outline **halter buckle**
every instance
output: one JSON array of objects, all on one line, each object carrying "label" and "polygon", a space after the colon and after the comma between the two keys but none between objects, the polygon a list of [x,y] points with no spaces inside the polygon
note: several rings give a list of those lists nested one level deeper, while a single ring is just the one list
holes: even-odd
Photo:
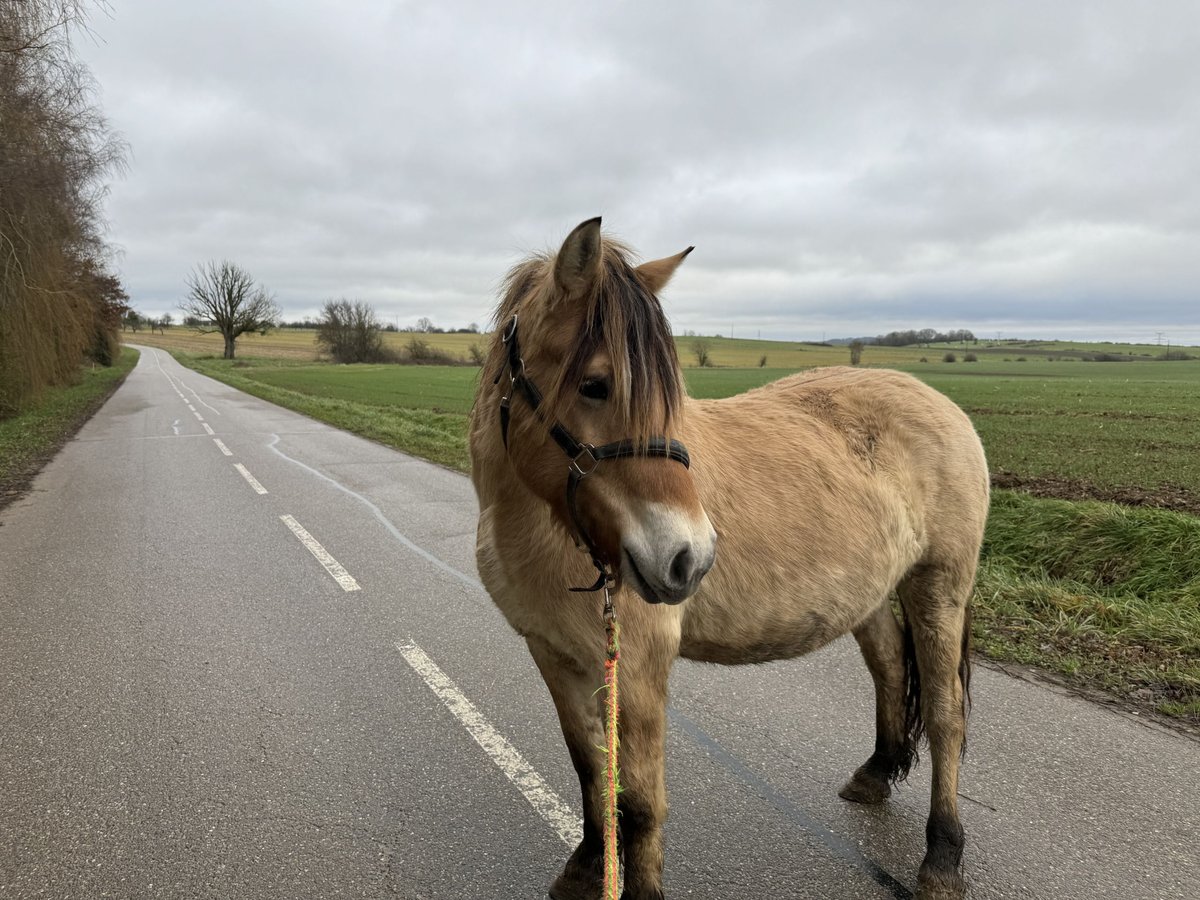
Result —
[{"label": "halter buckle", "polygon": [[[581,444],[582,449],[571,461],[569,468],[581,478],[586,477],[592,473],[598,465],[600,460],[595,457],[594,452],[595,448],[592,444]],[[581,462],[586,463],[590,461],[590,464],[585,470]]]}]

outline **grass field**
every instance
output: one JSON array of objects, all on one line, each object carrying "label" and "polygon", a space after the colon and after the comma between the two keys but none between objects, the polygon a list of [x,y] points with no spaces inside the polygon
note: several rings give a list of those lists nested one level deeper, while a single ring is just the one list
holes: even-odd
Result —
[{"label": "grass field", "polygon": [[114,391],[136,363],[139,353],[129,348],[123,348],[121,355],[112,367],[90,366],[82,368],[77,384],[47,390],[37,404],[17,416],[0,420],[0,507],[23,491],[32,477],[67,438],[75,432]]},{"label": "grass field", "polygon": [[[236,353],[238,357],[316,362],[320,357],[315,330],[295,329],[278,329],[265,336],[253,333],[238,337]],[[201,334],[192,329],[180,326],[165,328],[164,333],[141,331],[136,334],[126,332],[121,336],[127,341],[195,355],[221,355],[223,351],[223,338],[218,334]],[[470,346],[477,343],[486,348],[488,336],[476,334],[420,334],[400,332],[383,332],[386,346],[398,351],[406,347],[415,337],[435,349],[444,351],[466,362],[470,360]]]},{"label": "grass field", "polygon": [[[1200,725],[1200,573],[1200,517],[1161,510],[1037,499],[1018,492],[996,491],[976,594],[977,646],[994,658],[1036,664],[1082,683],[1101,686],[1123,701]],[[979,354],[979,362],[947,364],[924,348],[900,348],[909,355],[890,364],[919,376],[963,406],[976,423],[993,467],[1027,475],[1064,475],[1100,485],[1133,485],[1151,489],[1167,482],[1200,496],[1200,362],[1085,362],[1064,353],[1084,354],[1088,348],[1054,346],[1054,352],[1017,362],[1009,347]],[[183,362],[254,394],[379,441],[464,471],[467,467],[466,422],[480,370],[473,367],[335,366],[279,357],[230,361],[183,356]],[[792,368],[686,368],[689,392],[696,397],[724,397],[788,374]],[[844,362],[845,348],[793,349],[826,362]],[[729,339],[726,350],[747,352]]]},{"label": "grass field", "polygon": [[[1131,345],[1104,343],[1073,343],[1058,341],[980,341],[974,344],[933,344],[927,347],[900,347],[866,346],[862,360],[863,365],[888,366],[917,365],[923,357],[932,365],[948,365],[940,361],[947,352],[953,352],[960,361],[968,351],[977,355],[980,362],[1007,362],[1019,367],[1020,362],[1055,361],[1075,362],[1090,354],[1107,353],[1144,361],[1163,354],[1165,347],[1154,345]],[[758,368],[765,355],[767,368],[793,371],[820,365],[847,364],[850,352],[846,346],[705,336],[676,337],[677,354],[683,367],[697,367],[696,344],[703,343],[714,367]],[[238,339],[237,354],[248,357],[317,361],[320,357],[315,330],[289,329],[274,330],[267,335],[247,334]],[[163,333],[144,331],[123,334],[128,341],[199,355],[220,355],[224,348],[219,334],[202,334],[183,326],[171,326]],[[471,360],[470,348],[475,343],[486,349],[490,337],[485,334],[431,334],[404,332],[383,332],[386,345],[399,351],[415,338],[465,361]],[[1200,348],[1176,347],[1181,350],[1200,358]]]}]

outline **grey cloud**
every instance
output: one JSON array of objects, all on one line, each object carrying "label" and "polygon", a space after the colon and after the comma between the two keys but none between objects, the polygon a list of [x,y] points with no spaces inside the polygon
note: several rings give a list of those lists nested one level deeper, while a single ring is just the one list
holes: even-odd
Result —
[{"label": "grey cloud", "polygon": [[82,46],[103,88],[108,115],[134,146],[134,169],[112,193],[113,238],[127,249],[121,268],[137,302],[146,310],[170,308],[191,265],[216,255],[235,258],[277,291],[289,316],[313,311],[326,296],[363,296],[388,316],[460,324],[486,318],[499,277],[522,252],[556,244],[575,223],[594,214],[650,257],[698,245],[666,299],[677,328],[759,327],[775,336],[813,336],[814,321],[835,335],[928,325],[996,330],[1069,328],[1076,319],[1136,337],[1170,326],[1200,341],[1200,307],[1188,295],[1200,272],[1193,248],[1200,223],[1200,78],[1195,65],[1200,8],[1185,2],[1158,4],[1152,14],[1125,3],[997,4],[740,4],[735,15],[718,3],[572,4],[296,3],[284,9],[222,1],[196,6],[129,0],[93,25],[103,43]]}]

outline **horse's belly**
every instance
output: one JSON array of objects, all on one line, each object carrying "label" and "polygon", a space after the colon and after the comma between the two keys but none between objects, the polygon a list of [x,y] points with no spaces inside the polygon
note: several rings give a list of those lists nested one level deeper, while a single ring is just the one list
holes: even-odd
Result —
[{"label": "horse's belly", "polygon": [[855,625],[849,625],[815,611],[810,611],[790,620],[775,623],[768,627],[755,628],[744,622],[738,626],[711,631],[684,626],[679,655],[692,660],[729,665],[766,662],[797,657],[818,649],[843,634]]},{"label": "horse's belly", "polygon": [[804,584],[766,583],[761,576],[757,583],[722,583],[720,574],[684,603],[684,618],[679,653],[686,658],[729,665],[791,658],[813,652],[863,623],[891,594],[900,573],[890,568],[874,571],[826,569],[801,580]]}]

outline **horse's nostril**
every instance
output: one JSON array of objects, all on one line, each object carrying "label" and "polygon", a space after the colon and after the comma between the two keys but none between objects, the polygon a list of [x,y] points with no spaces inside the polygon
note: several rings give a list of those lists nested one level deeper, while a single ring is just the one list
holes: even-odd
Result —
[{"label": "horse's nostril", "polygon": [[690,546],[685,546],[674,557],[669,570],[673,586],[682,586],[688,583],[693,572],[692,555]]}]

